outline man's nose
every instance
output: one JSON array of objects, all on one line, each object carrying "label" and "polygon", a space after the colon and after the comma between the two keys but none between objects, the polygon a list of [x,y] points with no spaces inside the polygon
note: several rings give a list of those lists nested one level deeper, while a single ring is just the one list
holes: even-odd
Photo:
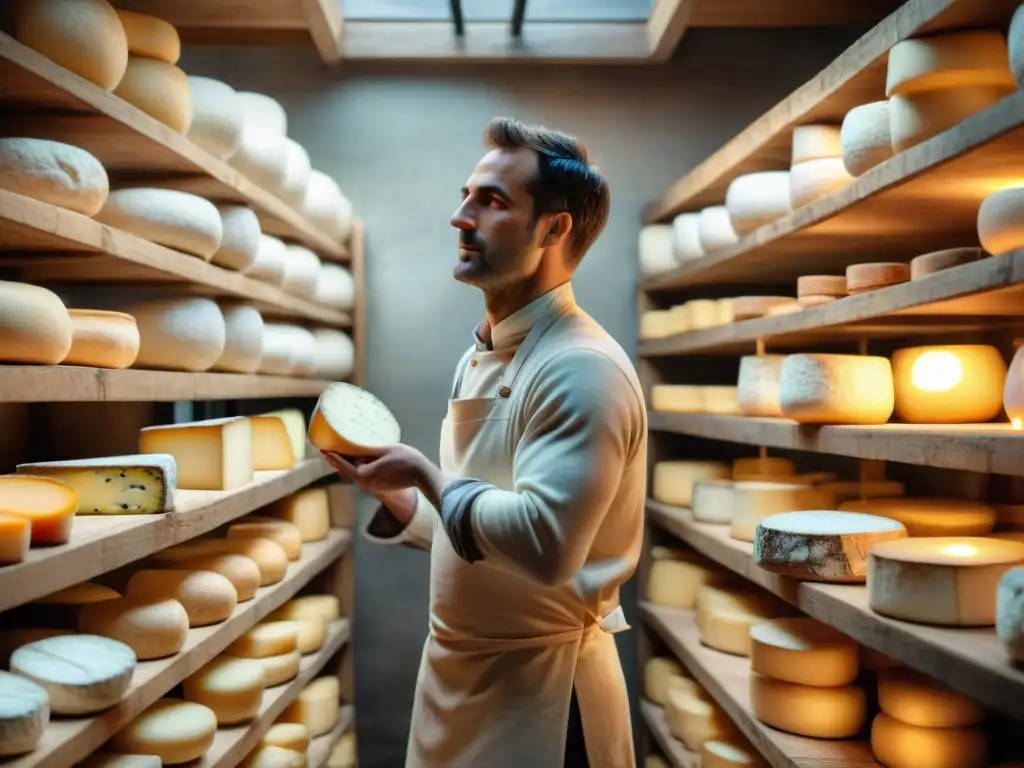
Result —
[{"label": "man's nose", "polygon": [[456,228],[462,230],[475,230],[477,227],[475,216],[473,216],[466,205],[463,205],[455,212],[450,221],[451,225]]}]

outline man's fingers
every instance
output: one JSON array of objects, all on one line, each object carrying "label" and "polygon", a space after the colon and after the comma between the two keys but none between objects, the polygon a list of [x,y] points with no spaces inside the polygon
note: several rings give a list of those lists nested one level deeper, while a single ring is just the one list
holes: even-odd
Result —
[{"label": "man's fingers", "polygon": [[322,455],[331,466],[340,473],[350,478],[354,477],[357,471],[357,467],[340,455],[331,453],[325,451],[321,451]]}]

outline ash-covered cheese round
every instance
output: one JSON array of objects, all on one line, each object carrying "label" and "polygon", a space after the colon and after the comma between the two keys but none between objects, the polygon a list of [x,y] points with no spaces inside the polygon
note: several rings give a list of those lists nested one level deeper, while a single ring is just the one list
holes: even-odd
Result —
[{"label": "ash-covered cheese round", "polygon": [[223,352],[212,367],[213,370],[243,373],[254,373],[259,367],[262,361],[264,342],[264,320],[254,305],[242,304],[226,304],[221,307],[225,326],[225,344]]},{"label": "ash-covered cheese round", "polygon": [[342,310],[350,310],[354,307],[356,294],[355,283],[351,272],[346,268],[336,264],[328,263],[321,263],[316,279],[316,288],[314,298],[316,302],[330,307]]},{"label": "ash-covered cheese round", "polygon": [[744,415],[762,417],[780,417],[782,413],[779,398],[779,388],[782,366],[785,356],[781,355],[761,355],[741,357],[739,372],[737,392],[739,408]]},{"label": "ash-covered cheese round", "polygon": [[1015,662],[1024,662],[1024,567],[1016,567],[1003,574],[998,585],[996,615],[996,632],[1011,660]]},{"label": "ash-covered cheese round", "polygon": [[725,203],[734,231],[741,237],[792,212],[789,171],[766,171],[742,175],[734,179],[727,189]]},{"label": "ash-covered cheese round", "polygon": [[61,142],[31,138],[0,138],[0,188],[37,200],[92,217],[101,210],[109,195],[109,180],[105,169],[98,159],[86,150]]},{"label": "ash-covered cheese round", "polygon": [[131,649],[139,660],[148,660],[166,657],[177,653],[183,648],[188,636],[189,624],[188,613],[179,601],[172,599],[154,599],[124,596],[120,598],[93,603],[82,608],[78,618],[79,631],[118,640]]},{"label": "ash-covered cheese round", "polygon": [[995,509],[986,504],[969,500],[936,498],[874,497],[875,498],[849,499],[841,503],[839,509],[884,517],[897,521],[906,527],[909,535],[915,537],[982,536],[992,531],[998,517]]},{"label": "ash-covered cheese round", "polygon": [[96,310],[68,309],[73,328],[73,339],[71,348],[62,364],[117,369],[128,368],[135,362],[140,346],[140,336],[135,318],[125,313]]},{"label": "ash-covered cheese round", "polygon": [[34,285],[23,283],[0,281],[0,361],[7,363],[36,363],[44,365],[54,365],[63,361],[72,347],[73,339],[73,325],[66,307],[58,296],[50,290]]},{"label": "ash-covered cheese round", "polygon": [[252,209],[244,205],[219,205],[218,209],[222,223],[223,236],[217,250],[211,258],[212,263],[226,268],[244,272],[255,264],[260,244],[261,229],[258,217]]},{"label": "ash-covered cheese round", "polygon": [[318,400],[310,421],[308,434],[311,443],[319,449],[343,455],[358,456],[400,441],[401,433],[400,426],[392,413],[378,398],[368,391],[354,385],[342,382],[335,382],[327,386]]},{"label": "ash-covered cheese round", "polygon": [[708,253],[730,247],[739,241],[739,237],[733,228],[727,208],[723,205],[706,207],[700,211],[698,222],[698,238],[701,249]]},{"label": "ash-covered cheese round", "polygon": [[187,135],[189,139],[214,156],[223,160],[228,158],[236,152],[240,144],[244,122],[244,114],[236,91],[230,86],[218,80],[206,77],[189,76],[188,81],[190,93],[192,98],[193,116]]},{"label": "ash-covered cheese round", "polygon": [[926,728],[903,723],[883,713],[879,713],[872,722],[870,739],[872,752],[877,760],[888,768],[983,768],[988,765],[988,738],[985,730],[978,728]]},{"label": "ash-covered cheese round", "polygon": [[878,671],[878,694],[879,706],[885,714],[907,724],[932,728],[957,728],[980,724],[985,719],[985,709],[969,698],[954,692],[932,678],[907,668],[892,668]]},{"label": "ash-covered cheese round", "polygon": [[896,43],[889,51],[886,86],[886,96],[948,91],[967,86],[998,86],[1013,88],[1015,83],[1008,65],[1008,51],[1006,39],[1000,31],[991,29],[949,31],[939,34],[906,39]]},{"label": "ash-covered cheese round", "polygon": [[654,224],[643,227],[640,231],[638,238],[639,261],[642,274],[646,277],[652,277],[670,270],[678,265],[674,251],[674,233],[672,225],[662,224]]},{"label": "ash-covered cheese round", "polygon": [[807,205],[818,199],[841,189],[851,182],[853,178],[846,169],[841,157],[826,157],[801,162],[793,166],[790,171],[790,184],[791,204],[794,209]]},{"label": "ash-covered cheese round", "polygon": [[985,252],[981,248],[969,247],[962,247],[933,252],[916,257],[910,261],[911,281],[919,280],[940,271],[976,261],[985,256]]},{"label": "ash-covered cheese round", "polygon": [[195,371],[205,371],[215,364],[222,354],[226,344],[226,327],[223,313],[214,301],[200,297],[157,299],[129,306],[125,310],[136,319],[141,339],[139,353],[133,365],[137,368]]},{"label": "ash-covered cheese round", "polygon": [[51,713],[49,697],[46,690],[36,682],[21,675],[0,671],[0,757],[9,757],[29,753],[38,746],[49,722]]},{"label": "ash-covered cheese round", "polygon": [[841,154],[845,168],[853,176],[858,176],[893,157],[894,153],[891,139],[890,128],[889,101],[879,101],[860,105],[851,109],[844,118],[841,131]]},{"label": "ash-covered cheese round", "polygon": [[183,681],[183,688],[186,699],[208,707],[215,713],[218,725],[233,725],[250,720],[258,714],[266,687],[263,667],[257,659],[221,657],[209,663]]},{"label": "ash-covered cheese round", "polygon": [[855,681],[859,672],[859,647],[857,643],[832,627],[806,617],[771,619],[750,628],[751,648],[751,672],[776,680],[815,687],[836,687],[848,685]]},{"label": "ash-covered cheese round", "polygon": [[321,261],[311,250],[301,245],[289,244],[286,248],[285,273],[282,288],[288,292],[304,298],[311,299],[316,296],[317,281],[321,268]]},{"label": "ash-covered cheese round", "polygon": [[201,758],[212,747],[217,731],[217,718],[213,710],[198,703],[169,698],[159,700],[138,715],[112,738],[109,746],[117,752],[132,754],[149,754],[158,756],[164,765],[177,765]]},{"label": "ash-covered cheese round", "polygon": [[96,220],[151,242],[206,259],[210,258],[217,252],[223,238],[223,224],[216,206],[204,198],[175,190],[151,188],[131,188],[112,191],[101,211],[95,216]]},{"label": "ash-covered cheese round", "polygon": [[888,358],[869,356],[805,353],[789,355],[783,363],[780,379],[780,403],[783,415],[800,423],[867,424],[881,424],[888,421],[894,408],[894,388],[891,366]]},{"label": "ash-covered cheese round", "polygon": [[844,583],[863,583],[867,577],[867,552],[875,544],[907,537],[907,530],[901,523],[888,518],[851,512],[817,510],[781,513],[763,519],[757,525],[754,536],[754,561],[764,570],[802,580]]},{"label": "ash-covered cheese round", "polygon": [[835,507],[835,498],[830,492],[811,486],[786,482],[783,477],[777,482],[742,481],[735,483],[733,515],[730,530],[730,536],[741,541],[754,542],[757,525],[766,518],[780,513],[807,510],[828,510]]},{"label": "ash-covered cheese round", "polygon": [[153,601],[171,599],[178,601],[186,611],[190,627],[200,627],[225,621],[232,614],[237,604],[237,593],[231,581],[221,574],[209,571],[178,570],[140,570],[133,575],[127,585],[126,592],[128,596]]},{"label": "ash-covered cheese round", "polygon": [[752,674],[750,680],[751,705],[755,716],[759,721],[780,730],[815,739],[845,739],[854,737],[865,724],[867,716],[867,700],[864,690],[857,686],[820,687],[796,684],[773,679],[757,674]]},{"label": "ash-covered cheese round", "polygon": [[699,231],[698,227],[699,213],[684,213],[676,216],[672,222],[675,253],[677,260],[686,261],[697,259],[705,255],[699,239]]},{"label": "ash-covered cheese round", "polygon": [[187,75],[175,65],[130,54],[124,75],[113,93],[180,134],[187,134],[192,120],[192,101]]},{"label": "ash-covered cheese round", "polygon": [[355,363],[355,349],[351,338],[343,332],[332,328],[319,328],[312,331],[316,343],[315,364],[312,372],[315,376],[340,380],[345,379],[352,375]]}]

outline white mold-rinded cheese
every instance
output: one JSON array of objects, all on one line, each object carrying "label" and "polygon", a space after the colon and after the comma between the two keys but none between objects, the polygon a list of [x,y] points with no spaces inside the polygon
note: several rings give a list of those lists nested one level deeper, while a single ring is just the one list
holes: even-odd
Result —
[{"label": "white mold-rinded cheese", "polygon": [[278,656],[297,650],[299,628],[297,622],[285,621],[266,621],[257,625],[236,640],[223,652],[226,656],[256,659]]},{"label": "white mold-rinded cheese", "polygon": [[791,203],[794,210],[841,189],[854,179],[846,170],[841,157],[827,157],[802,162],[793,166],[790,171]]},{"label": "white mold-rinded cheese", "polygon": [[754,542],[757,525],[767,517],[786,512],[810,510],[827,510],[835,508],[835,498],[831,493],[812,486],[802,485],[786,482],[785,478],[780,478],[778,482],[739,481],[734,484],[734,504],[730,535],[741,541]]},{"label": "white mold-rinded cheese", "polygon": [[987,255],[981,248],[971,247],[963,247],[942,250],[920,255],[910,261],[911,281],[919,280],[940,271],[965,264],[974,262]]},{"label": "white mold-rinded cheese", "polygon": [[112,191],[101,211],[95,216],[96,220],[146,240],[206,259],[211,258],[218,249],[223,238],[223,226],[220,215],[215,205],[204,198],[176,190],[149,188],[130,188]]},{"label": "white mold-rinded cheese", "polygon": [[947,90],[920,92],[907,95],[895,95],[890,100],[890,131],[893,148],[898,154],[943,132],[974,114],[992,106],[1014,91],[1016,87],[988,86],[969,86]]},{"label": "white mold-rinded cheese", "polygon": [[897,350],[891,357],[895,391],[895,417],[906,423],[978,423],[990,421],[1002,412],[1003,391],[1007,368],[1001,352],[992,345],[946,345],[941,346],[910,347]]},{"label": "white mold-rinded cheese", "polygon": [[192,102],[187,75],[175,65],[129,54],[128,63],[124,74],[113,93],[178,133],[187,134],[192,120]]},{"label": "white mold-rinded cheese", "polygon": [[54,365],[60,363],[70,351],[73,340],[73,325],[66,307],[58,296],[50,290],[34,285],[23,283],[0,281],[0,361],[7,363],[36,363],[46,365]]},{"label": "white mold-rinded cheese", "polygon": [[739,176],[731,182],[727,190],[725,203],[734,231],[741,237],[790,213],[792,209],[790,198],[790,186],[789,171],[766,171]]},{"label": "white mold-rinded cheese", "polygon": [[215,302],[202,296],[151,300],[127,307],[125,311],[135,317],[140,334],[140,351],[132,366],[140,368],[195,371],[205,371],[215,364],[223,352],[226,342],[226,328],[223,314]]},{"label": "white mold-rinded cheese", "polygon": [[[28,555],[31,539],[31,521],[25,518],[0,512],[0,565],[13,564],[23,562]],[[0,649],[0,661],[4,652]],[[2,648],[2,641],[0,641],[0,648]]]},{"label": "white mold-rinded cheese", "polygon": [[985,717],[985,709],[967,697],[952,691],[926,675],[906,668],[895,668],[878,671],[878,699],[881,710],[887,715],[910,725],[933,728],[960,728],[982,723]]},{"label": "white mold-rinded cheese", "polygon": [[867,699],[863,689],[854,685],[824,688],[775,680],[752,673],[750,685],[751,703],[755,717],[760,721],[774,728],[799,735],[819,739],[842,739],[854,737],[865,724],[867,716]]},{"label": "white mold-rinded cheese", "polygon": [[698,240],[703,251],[707,253],[729,247],[738,242],[739,238],[732,225],[727,208],[723,205],[706,207],[700,211],[698,222]]},{"label": "white mold-rinded cheese", "polygon": [[834,125],[805,125],[794,128],[792,136],[791,167],[806,162],[819,159],[838,158],[841,154],[841,127]]},{"label": "white mold-rinded cheese", "polygon": [[252,437],[252,453],[254,470],[258,471],[291,469],[296,462],[291,440],[283,421],[275,416],[258,415],[249,417]]},{"label": "white mold-rinded cheese", "polygon": [[181,52],[181,40],[176,28],[167,21],[147,14],[121,9],[116,9],[127,39],[129,54],[177,65]]},{"label": "white mold-rinded cheese", "polygon": [[644,694],[647,699],[663,707],[665,701],[668,687],[671,678],[677,676],[687,677],[687,675],[681,663],[675,657],[661,656],[652,656],[647,661],[644,667]]},{"label": "white mold-rinded cheese", "polygon": [[255,261],[245,273],[248,276],[280,287],[284,280],[286,266],[287,250],[285,245],[280,239],[266,235],[261,235]]},{"label": "white mold-rinded cheese", "polygon": [[848,292],[845,275],[806,275],[798,277],[797,283],[797,293],[799,299],[811,296],[838,297],[846,296]]},{"label": "white mold-rinded cheese", "polygon": [[672,558],[663,558],[652,561],[646,589],[647,599],[654,604],[686,610],[691,609],[695,606],[698,592],[707,584],[723,582],[726,578],[724,572],[714,566]]},{"label": "white mold-rinded cheese", "polygon": [[0,670],[0,757],[10,757],[31,752],[39,744],[50,719],[50,704],[47,691],[37,683],[20,675]]},{"label": "white mold-rinded cheese", "polygon": [[694,482],[692,492],[692,509],[695,521],[717,524],[728,524],[732,521],[734,501],[733,489],[734,485],[733,481],[724,479],[702,479]]},{"label": "white mold-rinded cheese", "polygon": [[681,385],[664,384],[651,387],[650,407],[654,412],[677,413],[702,413],[706,410],[705,395],[705,388],[697,385]]},{"label": "white mold-rinded cheese", "polygon": [[977,728],[925,728],[903,723],[883,713],[879,713],[872,722],[870,739],[872,752],[878,761],[889,768],[983,768],[988,765],[988,740],[985,730]]},{"label": "white mold-rinded cheese", "polygon": [[169,455],[144,455],[138,454],[62,461],[21,464],[17,466],[17,472],[22,475],[45,476],[64,483],[74,490],[78,497],[78,515],[118,515],[163,513],[174,511],[174,498],[177,485],[177,468],[173,457]]},{"label": "white mold-rinded cheese", "polygon": [[892,519],[873,515],[850,512],[819,510],[790,512],[773,515],[757,523],[754,538],[754,560],[761,569],[802,580],[863,583],[867,577],[867,551],[875,544],[907,537],[907,530],[902,524]]},{"label": "white mold-rinded cheese", "polygon": [[287,337],[291,352],[291,376],[307,376],[312,374],[316,365],[316,340],[311,331],[300,326],[288,324],[282,326]]},{"label": "white mold-rinded cheese", "polygon": [[903,40],[893,45],[889,52],[886,85],[886,96],[946,91],[965,87],[996,86],[1013,89],[1015,84],[1009,65],[1007,43],[1002,33],[996,30],[963,30]]},{"label": "white mold-rinded cheese", "polygon": [[350,337],[342,331],[329,328],[319,328],[312,331],[316,343],[315,366],[312,372],[316,376],[338,380],[345,379],[352,375],[354,369],[355,359],[354,345]]},{"label": "white mold-rinded cheese", "polygon": [[859,176],[875,166],[893,157],[894,153],[891,139],[890,128],[889,101],[877,101],[855,107],[848,112],[844,118],[841,131],[841,153],[845,169],[853,176]]},{"label": "white mold-rinded cheese", "polygon": [[189,139],[214,156],[223,160],[228,158],[235,153],[240,145],[244,121],[244,114],[236,92],[232,87],[218,80],[197,76],[189,76],[188,80],[193,106],[193,116],[187,135]]},{"label": "white mold-rinded cheese", "polygon": [[646,277],[651,277],[669,271],[678,265],[674,251],[674,231],[672,225],[662,224],[654,224],[643,227],[640,231],[638,239],[639,262],[642,274]]},{"label": "white mold-rinded cheese", "polygon": [[140,661],[162,658],[176,654],[183,648],[187,638],[189,627],[188,615],[181,603],[173,599],[155,600],[127,596],[85,605],[79,613],[78,622],[79,631],[117,640],[129,647]]},{"label": "white mold-rinded cheese", "polygon": [[689,506],[692,500],[694,483],[698,480],[712,479],[730,479],[730,468],[721,462],[705,461],[661,461],[654,464],[652,482],[652,495],[657,501],[677,506]]},{"label": "white mold-rinded cheese", "polygon": [[286,376],[291,375],[295,369],[296,359],[292,345],[293,339],[288,326],[280,323],[264,323],[263,345],[260,364],[258,370],[260,374]]},{"label": "white mold-rinded cheese", "polygon": [[15,5],[14,27],[16,38],[22,43],[76,74],[111,92],[123,78],[128,62],[128,44],[124,28],[114,8],[104,0],[37,0]]},{"label": "white mold-rinded cheese", "polygon": [[263,353],[264,325],[263,318],[255,306],[246,304],[228,304],[221,307],[225,325],[225,344],[223,352],[212,367],[213,370],[243,373],[253,373],[260,367]]},{"label": "white mold-rinded cheese", "polygon": [[270,522],[252,522],[247,520],[230,525],[227,530],[227,539],[250,538],[267,539],[279,544],[285,552],[289,560],[293,561],[298,560],[301,555],[301,535],[297,527],[285,521],[277,520]]},{"label": "white mold-rinded cheese", "polygon": [[221,575],[229,581],[234,588],[237,602],[244,602],[253,598],[260,585],[261,576],[259,568],[254,560],[242,555],[230,553],[199,555],[185,560],[161,563],[160,567],[166,570],[195,571],[203,571]]},{"label": "white mold-rinded cheese", "polygon": [[[345,211],[346,201],[337,183],[328,175],[314,168],[310,173],[305,195],[301,207],[301,212],[320,230],[330,237],[340,240],[344,234],[341,214]],[[667,228],[671,235],[671,227]]]},{"label": "white mold-rinded cheese", "polygon": [[281,195],[283,199],[294,207],[300,206],[305,196],[311,170],[311,162],[308,152],[298,142],[286,137],[285,140],[287,161],[285,178],[281,190]]},{"label": "white mold-rinded cheese", "polygon": [[255,185],[275,194],[281,189],[287,177],[288,159],[287,147],[283,137],[263,129],[250,121],[247,116],[244,124],[238,149],[228,158],[228,163]]},{"label": "white mold-rinded cheese", "polygon": [[998,585],[996,615],[996,633],[1013,662],[1024,662],[1024,567],[1016,567],[1003,574]]},{"label": "white mold-rinded cheese", "polygon": [[109,180],[105,169],[97,158],[85,150],[65,143],[35,138],[0,138],[0,188],[37,200],[92,217],[101,210],[109,195]]},{"label": "white mold-rinded cheese", "polygon": [[796,466],[793,461],[782,457],[766,456],[746,457],[736,459],[732,462],[731,473],[731,478],[736,481],[745,480],[758,480],[768,477],[778,478],[782,482],[792,482],[796,472]]},{"label": "white mold-rinded cheese", "polygon": [[298,697],[292,702],[281,716],[278,722],[298,722],[305,725],[313,738],[331,730],[338,721],[340,714],[340,689],[338,679],[332,675],[318,678],[307,684]]},{"label": "white mold-rinded cheese", "polygon": [[50,710],[55,714],[73,716],[92,714],[117,704],[128,690],[136,665],[136,655],[130,647],[117,640],[86,634],[49,637],[25,645],[12,652],[9,670],[34,681],[45,689],[50,701]]},{"label": "white mold-rinded cheese", "polygon": [[212,538],[202,538],[159,551],[153,555],[153,560],[158,563],[171,563],[175,567],[184,567],[184,564],[194,558],[224,554],[235,554],[251,559],[257,566],[260,576],[260,586],[266,586],[279,582],[284,576],[287,570],[288,560],[282,548],[274,542],[264,539],[233,540]]},{"label": "white mold-rinded cheese", "polygon": [[276,723],[267,730],[259,743],[263,746],[274,746],[286,749],[305,753],[309,747],[310,741],[309,732],[304,725],[297,723]]},{"label": "white mold-rinded cheese", "polygon": [[894,387],[890,361],[885,357],[807,353],[788,355],[783,363],[780,379],[780,403],[783,415],[800,423],[867,424],[882,424],[888,421],[894,409]]},{"label": "white mold-rinded cheese", "polygon": [[132,316],[124,313],[98,310],[68,309],[73,328],[73,338],[71,348],[62,364],[118,369],[130,367],[137,357],[140,344],[140,337],[136,321]]},{"label": "white mold-rinded cheese", "polygon": [[301,621],[313,616],[319,617],[328,622],[338,620],[341,615],[339,598],[333,595],[314,594],[297,597],[290,600],[271,614],[270,619],[277,621]]},{"label": "white mold-rinded cheese", "polygon": [[868,595],[870,608],[880,614],[901,620],[946,626],[990,627],[995,624],[998,582],[1003,575],[1016,565],[1024,564],[1024,543],[991,538],[969,537],[908,538],[876,545],[869,553],[868,572]]},{"label": "white mold-rinded cheese", "polygon": [[847,293],[853,294],[876,290],[881,288],[906,282],[910,280],[910,272],[909,265],[901,262],[881,262],[857,264],[848,266],[846,272]]},{"label": "white mold-rinded cheese", "polygon": [[734,319],[738,321],[766,316],[773,308],[795,303],[794,298],[785,296],[742,296],[732,299],[732,307]]},{"label": "white mold-rinded cheese", "polygon": [[245,112],[246,121],[252,123],[261,130],[283,138],[287,135],[287,114],[280,102],[265,94],[249,91],[239,91],[238,95]]},{"label": "white mold-rinded cheese", "polygon": [[305,489],[277,501],[262,510],[263,514],[283,520],[293,524],[299,529],[303,542],[320,541],[327,537],[331,524],[330,520],[329,497],[327,489],[322,487]]},{"label": "white mold-rinded cheese", "polygon": [[884,517],[895,520],[905,526],[910,536],[916,537],[983,536],[994,528],[997,517],[995,509],[984,503],[969,500],[932,498],[876,498],[852,499],[840,503],[839,509]]},{"label": "white mold-rinded cheese", "polygon": [[231,616],[237,604],[237,593],[231,581],[220,574],[208,571],[166,570],[140,570],[133,574],[126,587],[126,595],[152,601],[170,599],[177,600],[186,611],[190,628],[201,627],[222,622]]},{"label": "white mold-rinded cheese", "polygon": [[163,765],[176,765],[197,759],[206,753],[213,744],[217,730],[217,716],[209,707],[192,702],[169,698],[159,700],[138,715],[112,738],[110,745],[113,750],[122,753],[155,755],[161,759]]},{"label": "white mold-rinded cheese", "polygon": [[279,685],[295,678],[299,674],[301,663],[301,653],[297,650],[286,653],[254,660],[261,665],[266,686],[271,687]]},{"label": "white mold-rinded cheese", "polygon": [[248,483],[254,478],[251,450],[251,426],[248,419],[239,416],[218,419],[147,427],[140,431],[140,452],[168,454],[174,456],[177,466],[179,488],[192,490],[232,490]]},{"label": "white mold-rinded cheese", "polygon": [[255,659],[220,657],[207,664],[184,680],[182,685],[186,699],[208,707],[216,714],[218,726],[235,725],[250,720],[260,711],[265,687],[263,668],[259,661]]},{"label": "white mold-rinded cheese", "polygon": [[255,264],[261,241],[261,230],[258,218],[252,209],[244,205],[219,205],[218,210],[221,218],[223,234],[219,247],[212,257],[212,263],[244,273]]},{"label": "white mold-rinded cheese", "polygon": [[307,299],[312,299],[316,294],[317,280],[321,267],[320,259],[309,249],[301,245],[289,244],[286,248],[285,273],[282,288],[286,291]]},{"label": "white mold-rinded cheese", "polygon": [[737,392],[739,408],[744,415],[762,417],[778,417],[782,415],[779,399],[779,388],[782,364],[786,356],[780,355],[743,356],[740,361]]},{"label": "white mold-rinded cheese", "polygon": [[703,386],[704,412],[709,414],[730,415],[736,415],[740,414],[738,399],[737,386]]},{"label": "white mold-rinded cheese", "polygon": [[673,220],[673,240],[676,259],[680,261],[687,261],[699,258],[705,254],[700,243],[698,225],[699,213],[683,213],[676,216]]},{"label": "white mold-rinded cheese", "polygon": [[977,224],[978,237],[983,248],[993,255],[1001,255],[1024,246],[1024,185],[1002,189],[992,192],[984,198],[978,211]]},{"label": "white mold-rinded cheese", "polygon": [[328,263],[321,263],[316,279],[316,285],[314,298],[316,302],[330,307],[342,310],[351,310],[355,304],[356,287],[352,274],[347,268],[336,264]]},{"label": "white mold-rinded cheese", "polygon": [[384,403],[367,390],[345,382],[335,382],[326,387],[319,398],[310,421],[308,434],[310,442],[316,447],[322,450],[349,456],[365,455],[382,446],[397,443],[401,438],[401,430],[398,421]]},{"label": "white mold-rinded cheese", "polygon": [[756,749],[736,735],[728,741],[710,740],[703,743],[700,750],[700,768],[768,768],[768,764]]},{"label": "white mold-rinded cheese", "polygon": [[859,672],[859,647],[857,643],[834,628],[810,618],[797,617],[771,620],[756,625],[750,629],[751,647],[751,672],[773,679],[796,684],[820,687],[836,687],[848,685],[855,681]]}]

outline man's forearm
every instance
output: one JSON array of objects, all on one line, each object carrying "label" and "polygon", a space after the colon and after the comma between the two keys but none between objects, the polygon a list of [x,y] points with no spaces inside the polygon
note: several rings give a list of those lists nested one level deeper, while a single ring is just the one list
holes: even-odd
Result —
[{"label": "man's forearm", "polygon": [[441,468],[429,461],[425,461],[420,473],[418,488],[437,510],[441,511],[443,491],[445,487],[453,478],[442,471]]}]

